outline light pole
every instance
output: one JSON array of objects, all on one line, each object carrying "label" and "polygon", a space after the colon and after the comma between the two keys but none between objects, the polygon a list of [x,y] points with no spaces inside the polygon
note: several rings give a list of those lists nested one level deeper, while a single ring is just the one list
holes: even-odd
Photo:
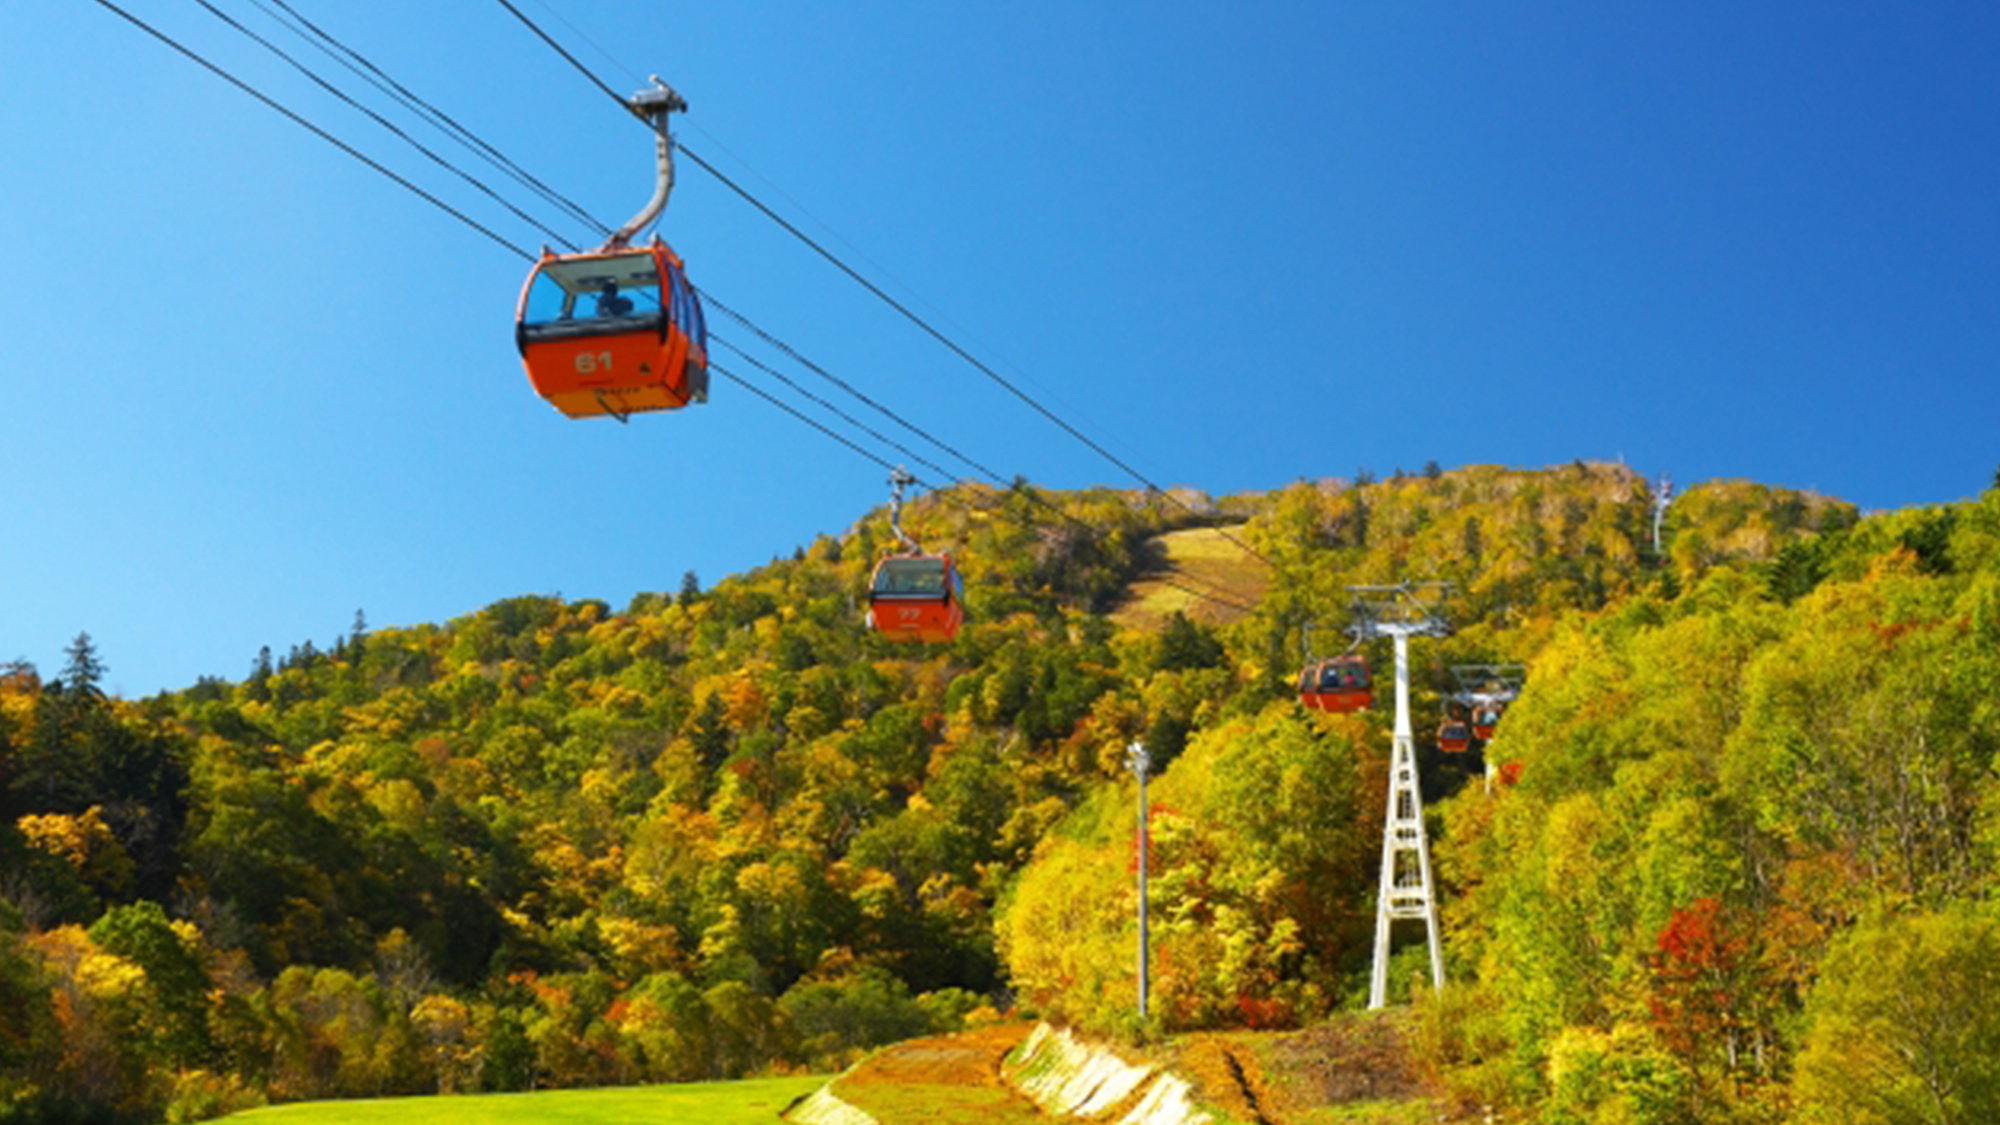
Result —
[{"label": "light pole", "polygon": [[1664,519],[1673,497],[1673,484],[1670,476],[1663,474],[1660,479],[1652,501],[1652,547],[1654,555],[1658,557],[1661,547],[1661,532]]},{"label": "light pole", "polygon": [[1128,748],[1127,764],[1138,780],[1138,812],[1137,835],[1138,859],[1138,1012],[1142,1025],[1148,1017],[1149,969],[1148,943],[1147,888],[1148,818],[1146,784],[1152,760],[1141,742],[1133,742]]}]

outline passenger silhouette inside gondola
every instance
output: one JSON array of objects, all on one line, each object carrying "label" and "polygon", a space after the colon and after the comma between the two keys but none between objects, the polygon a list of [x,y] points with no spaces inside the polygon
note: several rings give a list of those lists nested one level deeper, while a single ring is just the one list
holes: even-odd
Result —
[{"label": "passenger silhouette inside gondola", "polygon": [[618,285],[614,282],[605,282],[597,299],[597,316],[602,317],[622,317],[630,315],[634,307],[632,299],[619,295]]}]

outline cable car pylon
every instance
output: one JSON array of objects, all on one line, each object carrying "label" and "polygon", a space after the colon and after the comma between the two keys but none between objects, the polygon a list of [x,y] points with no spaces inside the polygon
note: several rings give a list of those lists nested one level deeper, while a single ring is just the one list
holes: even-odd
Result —
[{"label": "cable car pylon", "polygon": [[1386,1007],[1393,923],[1402,920],[1420,920],[1425,924],[1433,987],[1441,992],[1445,983],[1436,898],[1410,717],[1408,644],[1411,637],[1445,637],[1452,631],[1440,608],[1448,583],[1348,587],[1354,598],[1351,632],[1358,642],[1387,636],[1394,641],[1396,710],[1379,881],[1369,1009]]}]

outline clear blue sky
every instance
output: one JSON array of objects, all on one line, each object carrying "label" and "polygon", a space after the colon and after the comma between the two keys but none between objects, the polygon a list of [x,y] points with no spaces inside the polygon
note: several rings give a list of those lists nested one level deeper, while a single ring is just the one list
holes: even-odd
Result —
[{"label": "clear blue sky", "polygon": [[[1812,486],[1872,508],[1954,500],[1982,489],[2000,462],[2000,155],[2000,8],[1983,4],[863,3],[522,1],[619,89],[660,72],[691,100],[681,139],[898,288],[1154,479],[1222,492],[1371,469],[1624,457],[1643,472]],[[708,582],[843,527],[886,494],[879,469],[724,383],[706,407],[617,424],[564,421],[530,392],[513,350],[510,319],[525,264],[84,0],[11,0],[0,45],[0,305],[11,317],[0,344],[0,653],[56,671],[67,639],[87,628],[126,696],[244,672],[260,644],[329,643],[362,607],[376,626],[445,620],[519,592],[624,600],[695,570]],[[988,465],[1058,487],[1131,483],[881,308],[698,170],[687,166],[663,227],[698,283]],[[294,0],[301,10],[604,219],[623,220],[650,190],[648,137],[490,0]],[[132,10],[524,244],[539,239],[186,0],[126,0]],[[245,0],[215,3],[281,37]]]}]

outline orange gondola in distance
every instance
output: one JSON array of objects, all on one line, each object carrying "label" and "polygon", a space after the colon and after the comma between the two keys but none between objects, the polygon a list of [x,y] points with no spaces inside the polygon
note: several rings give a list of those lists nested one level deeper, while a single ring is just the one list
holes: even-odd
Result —
[{"label": "orange gondola in distance", "polygon": [[1300,702],[1309,709],[1321,710],[1318,695],[1319,662],[1310,662],[1305,665],[1300,674],[1298,688]]},{"label": "orange gondola in distance", "polygon": [[1439,748],[1446,753],[1463,753],[1469,750],[1472,736],[1469,726],[1463,720],[1449,719],[1441,724],[1438,733]]},{"label": "orange gondola in distance", "polygon": [[1483,703],[1474,706],[1471,711],[1470,722],[1472,736],[1481,741],[1489,741],[1494,737],[1504,709],[1499,703]]},{"label": "orange gondola in distance", "polygon": [[707,399],[708,381],[705,324],[698,295],[688,283],[680,259],[657,238],[650,246],[563,255],[544,252],[524,285],[517,308],[516,340],[529,378],[537,393],[569,418],[612,416],[622,420],[634,413],[676,409]]},{"label": "orange gondola in distance", "polygon": [[946,643],[954,639],[963,621],[963,588],[950,554],[914,554],[888,555],[877,565],[871,585],[868,624],[871,630],[891,641]]},{"label": "orange gondola in distance", "polygon": [[1358,654],[1347,654],[1326,659],[1308,667],[1314,678],[1313,690],[1301,694],[1308,707],[1331,713],[1351,713],[1368,709],[1372,704],[1372,684],[1366,659]]}]

